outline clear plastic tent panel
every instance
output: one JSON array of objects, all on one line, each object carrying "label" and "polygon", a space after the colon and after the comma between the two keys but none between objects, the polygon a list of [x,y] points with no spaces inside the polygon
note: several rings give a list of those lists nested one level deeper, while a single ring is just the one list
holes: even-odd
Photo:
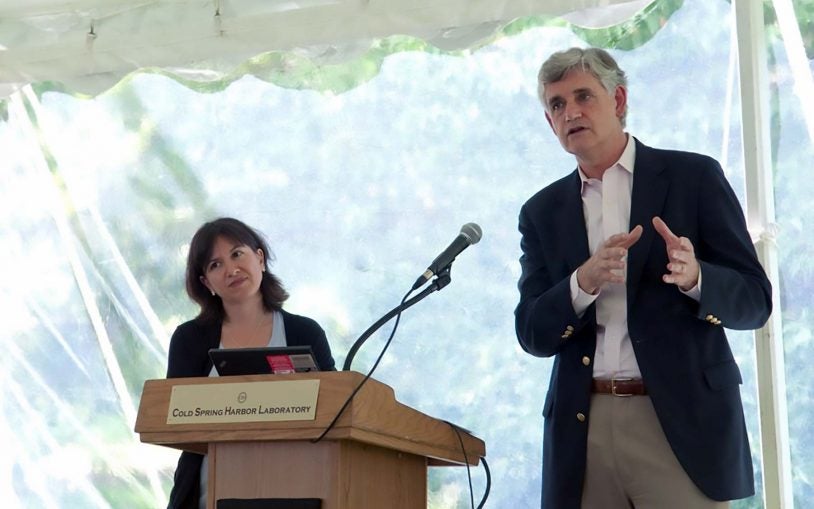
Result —
[{"label": "clear plastic tent panel", "polygon": [[[200,94],[158,74],[138,74],[90,101],[56,93],[18,95],[9,106],[9,121],[0,124],[3,180],[0,186],[0,345],[5,353],[0,400],[0,493],[4,507],[53,508],[161,507],[165,504],[178,452],[139,443],[132,429],[143,380],[164,377],[167,341],[175,326],[197,313],[182,289],[185,255],[190,236],[203,221],[222,215],[236,216],[266,233],[277,259],[273,266],[291,294],[286,309],[315,318],[325,328],[339,365],[355,338],[397,302],[434,256],[470,221],[483,226],[483,241],[458,256],[449,286],[406,312],[394,341],[375,377],[394,388],[399,400],[426,413],[463,425],[485,440],[493,481],[488,507],[535,507],[539,502],[543,403],[552,360],[531,358],[516,343],[513,322],[519,254],[518,209],[532,193],[575,167],[550,131],[536,96],[535,76],[540,63],[552,51],[585,43],[564,27],[529,29],[474,50],[451,54],[404,52],[387,57],[377,77],[342,94],[286,89],[247,76],[218,93]],[[613,51],[630,78],[628,129],[648,145],[704,152],[720,160],[739,197],[744,196],[737,85],[733,65],[730,4],[723,1],[687,0],[650,42],[632,51]],[[752,334],[730,332],[730,341],[744,376],[743,395],[758,481],[761,468]],[[431,469],[429,505],[440,509],[469,507],[465,469]],[[390,330],[386,327],[366,344],[354,362],[354,370],[367,371]],[[804,461],[797,468],[797,496],[811,493],[812,466]],[[798,170],[788,166],[788,187],[779,187],[803,205]],[[782,142],[784,156],[810,159],[810,149],[792,140]],[[795,328],[806,324],[810,293],[799,292]],[[796,459],[814,457],[811,442],[793,437]],[[486,483],[482,470],[472,469],[476,503]],[[796,274],[811,274],[797,254],[785,254]],[[759,495],[732,505],[736,508],[763,507]],[[789,387],[803,386],[804,368],[789,374]],[[789,204],[793,225],[811,220]],[[780,108],[794,126],[794,102]],[[808,398],[796,407],[808,416],[814,411]],[[811,338],[801,338],[797,348],[810,352]]]}]

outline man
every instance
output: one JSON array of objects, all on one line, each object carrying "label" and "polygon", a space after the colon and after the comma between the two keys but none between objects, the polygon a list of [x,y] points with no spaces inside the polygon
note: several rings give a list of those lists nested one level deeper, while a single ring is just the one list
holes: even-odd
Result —
[{"label": "man", "polygon": [[627,102],[626,75],[604,50],[574,48],[552,55],[542,66],[537,81],[547,120],[565,150],[575,156],[579,168],[530,197],[520,211],[521,256],[520,301],[516,309],[516,330],[521,346],[534,356],[556,356],[544,408],[543,507],[552,509],[585,508],[687,509],[728,507],[728,501],[754,494],[753,472],[739,389],[741,378],[723,329],[754,329],[763,325],[771,312],[771,287],[753,248],[739,203],[717,162],[703,155],[649,148],[624,131]]}]

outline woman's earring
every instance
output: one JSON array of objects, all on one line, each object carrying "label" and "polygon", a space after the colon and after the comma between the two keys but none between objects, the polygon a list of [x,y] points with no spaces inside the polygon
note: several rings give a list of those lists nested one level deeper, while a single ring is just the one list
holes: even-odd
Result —
[{"label": "woman's earring", "polygon": [[214,296],[216,295],[215,291],[213,290],[209,290],[211,291],[211,295]]}]

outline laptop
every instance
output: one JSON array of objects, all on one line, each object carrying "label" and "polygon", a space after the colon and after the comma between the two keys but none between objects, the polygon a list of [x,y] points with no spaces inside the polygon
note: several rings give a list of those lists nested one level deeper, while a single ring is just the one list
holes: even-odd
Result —
[{"label": "laptop", "polygon": [[311,346],[304,346],[265,347],[253,348],[223,349],[209,349],[209,355],[219,376],[227,376],[261,374],[286,374],[319,371]]}]

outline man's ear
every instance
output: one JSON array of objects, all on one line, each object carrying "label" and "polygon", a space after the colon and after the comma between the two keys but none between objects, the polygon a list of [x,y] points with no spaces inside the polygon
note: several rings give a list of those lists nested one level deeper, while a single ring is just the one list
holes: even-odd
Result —
[{"label": "man's ear", "polygon": [[622,118],[626,110],[627,104],[627,89],[623,86],[620,85],[616,87],[614,95],[614,99],[616,104],[615,113],[618,118]]}]

